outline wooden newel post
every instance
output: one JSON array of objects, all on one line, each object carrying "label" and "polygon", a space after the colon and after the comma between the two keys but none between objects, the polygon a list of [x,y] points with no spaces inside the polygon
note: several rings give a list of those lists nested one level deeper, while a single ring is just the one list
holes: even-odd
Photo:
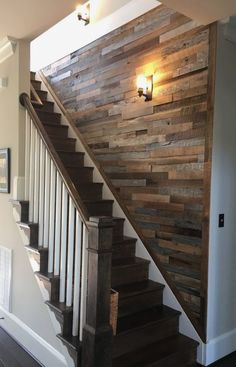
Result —
[{"label": "wooden newel post", "polygon": [[93,217],[88,223],[89,230],[88,251],[88,289],[87,296],[86,323],[83,330],[82,351],[82,367],[112,367],[112,329],[110,325],[110,300],[111,278],[112,241],[113,222],[111,218],[105,217]]}]

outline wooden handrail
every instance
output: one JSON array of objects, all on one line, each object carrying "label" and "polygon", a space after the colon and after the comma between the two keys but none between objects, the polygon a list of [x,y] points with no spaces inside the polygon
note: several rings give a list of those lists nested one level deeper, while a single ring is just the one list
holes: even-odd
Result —
[{"label": "wooden handrail", "polygon": [[32,83],[31,82],[30,87],[31,95],[32,93],[34,99],[32,100],[32,104],[37,105],[35,106],[42,107],[43,105],[43,104],[39,96],[34,87]]},{"label": "wooden handrail", "polygon": [[31,102],[30,98],[27,93],[22,93],[20,96],[20,101],[21,105],[25,107],[29,114],[40,136],[46,147],[49,154],[57,169],[61,176],[63,182],[68,191],[69,195],[70,195],[75,207],[78,211],[83,221],[86,228],[88,228],[87,223],[89,216],[87,210],[82,201],[75,186],[68,173],[61,161],[59,156],[52,143],[42,123],[37,115]]},{"label": "wooden handrail", "polygon": [[181,305],[184,311],[187,315],[191,322],[193,326],[204,343],[206,340],[206,332],[197,321],[193,315],[189,307],[184,300],[178,291],[171,277],[155,254],[154,250],[151,247],[146,241],[141,231],[135,221],[130,214],[128,210],[121,200],[116,190],[107,176],[101,165],[97,160],[94,154],[88,145],[85,139],[74,122],[70,115],[64,107],[60,100],[48,82],[45,76],[41,70],[38,74],[60,109],[66,118],[75,135],[81,143],[86,153],[87,153],[94,165],[99,171],[104,181],[110,190],[116,200],[135,231],[141,240],[166,282],[171,289],[176,298]]}]

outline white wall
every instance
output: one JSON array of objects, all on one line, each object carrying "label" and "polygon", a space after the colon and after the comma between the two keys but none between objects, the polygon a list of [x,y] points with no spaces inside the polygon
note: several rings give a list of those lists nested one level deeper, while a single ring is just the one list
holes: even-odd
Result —
[{"label": "white wall", "polygon": [[37,71],[48,65],[53,63],[108,33],[156,7],[161,3],[155,0],[119,0],[113,1],[103,0],[101,3],[107,4],[106,17],[101,19],[102,14],[98,13],[98,19],[96,19],[93,6],[94,6],[94,0],[91,1],[91,9],[94,19],[94,23],[84,26],[83,22],[78,22],[76,11],[46,32],[34,40],[31,44],[31,71]]},{"label": "white wall", "polygon": [[[0,245],[5,246],[13,250],[13,270],[12,293],[12,314],[8,314],[0,309],[0,317],[4,316],[5,320],[1,321],[0,325],[12,334],[17,335],[18,341],[33,353],[37,350],[41,352],[46,349],[39,345],[40,339],[44,340],[45,345],[49,345],[52,350],[60,350],[60,345],[56,338],[52,328],[48,312],[43,300],[32,270],[17,226],[13,216],[12,204],[8,201],[12,198],[13,190],[13,183],[16,177],[23,175],[24,170],[24,166],[22,157],[24,144],[21,140],[23,131],[25,111],[19,104],[19,96],[21,91],[29,91],[29,45],[23,41],[18,43],[15,54],[0,65],[0,77],[9,77],[8,87],[0,91],[0,148],[11,148],[11,194],[6,194],[0,193]],[[27,330],[33,330],[34,335],[39,337],[38,343],[30,344],[27,345],[27,341],[33,340],[32,338],[26,339]],[[41,354],[43,361],[45,357]]]},{"label": "white wall", "polygon": [[[218,30],[217,65],[216,80],[216,92],[214,118],[213,153],[211,205],[210,240],[209,266],[208,313],[208,322],[207,329],[208,343],[206,361],[210,363],[226,354],[230,353],[236,349],[236,238],[235,234],[236,224],[236,44],[230,42],[224,38],[224,29],[225,25],[219,23]],[[221,212],[225,214],[225,228],[218,228],[218,216]]]}]

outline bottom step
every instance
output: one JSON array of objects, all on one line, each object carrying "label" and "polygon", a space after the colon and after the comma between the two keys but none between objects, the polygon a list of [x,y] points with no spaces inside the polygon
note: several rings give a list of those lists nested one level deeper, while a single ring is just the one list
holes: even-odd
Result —
[{"label": "bottom step", "polygon": [[156,343],[151,344],[144,348],[137,349],[131,353],[126,354],[117,358],[113,360],[112,366],[115,367],[183,367],[187,367],[194,366],[196,359],[196,354],[198,343],[180,334],[179,335],[164,339]]}]

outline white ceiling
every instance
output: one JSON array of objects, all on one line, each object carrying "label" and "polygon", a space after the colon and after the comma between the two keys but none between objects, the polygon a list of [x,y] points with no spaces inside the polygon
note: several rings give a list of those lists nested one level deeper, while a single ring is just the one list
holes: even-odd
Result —
[{"label": "white ceiling", "polygon": [[173,9],[177,10],[179,12],[184,14],[193,19],[198,21],[203,24],[208,24],[213,22],[217,20],[220,20],[229,16],[236,14],[236,0],[163,0],[162,3]]},{"label": "white ceiling", "polygon": [[29,39],[31,40],[52,26],[75,10],[78,5],[84,3],[84,0],[8,0],[0,0],[0,40],[7,35],[19,39]]},{"label": "white ceiling", "polygon": [[[87,1],[83,0],[0,0],[0,39],[7,35],[15,38],[32,40],[62,19],[75,10],[78,5]],[[216,20],[222,19],[231,15],[236,14],[236,0],[163,0],[164,4],[204,24],[210,23]],[[92,0],[101,2],[103,0]],[[126,0],[127,4],[131,0]],[[114,0],[119,3],[120,0]]]}]

